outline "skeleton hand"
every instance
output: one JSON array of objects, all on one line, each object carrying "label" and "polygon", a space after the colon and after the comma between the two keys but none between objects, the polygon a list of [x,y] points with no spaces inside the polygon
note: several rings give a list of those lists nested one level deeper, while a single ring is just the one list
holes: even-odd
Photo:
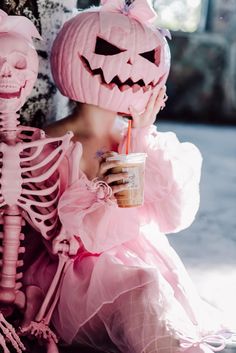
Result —
[{"label": "skeleton hand", "polygon": [[9,341],[14,348],[17,353],[21,353],[25,348],[19,337],[16,332],[13,326],[6,321],[3,316],[1,312],[0,315],[0,347],[2,347],[4,353],[10,353],[9,349],[7,348],[6,341]]},{"label": "skeleton hand", "polygon": [[36,337],[40,340],[44,340],[49,341],[52,339],[55,343],[59,343],[58,342],[57,336],[54,333],[49,327],[49,326],[44,323],[43,321],[39,322],[36,322],[32,321],[29,326],[21,329],[20,331],[22,335],[31,335]]},{"label": "skeleton hand", "polygon": [[79,241],[77,237],[73,235],[74,236],[69,236],[68,234],[62,226],[62,228],[60,232],[57,237],[53,240],[52,245],[52,250],[54,254],[59,254],[57,253],[62,252],[68,255],[76,255],[80,246]]},{"label": "skeleton hand", "polygon": [[160,111],[162,109],[165,107],[165,103],[167,99],[166,90],[166,86],[164,86],[160,91],[158,87],[158,90],[154,90],[147,104],[145,111],[141,114],[138,113],[135,108],[131,106],[129,109],[132,116],[133,121],[132,122],[132,127],[135,128],[142,128],[147,127],[151,125],[155,122],[156,118],[156,116]]}]

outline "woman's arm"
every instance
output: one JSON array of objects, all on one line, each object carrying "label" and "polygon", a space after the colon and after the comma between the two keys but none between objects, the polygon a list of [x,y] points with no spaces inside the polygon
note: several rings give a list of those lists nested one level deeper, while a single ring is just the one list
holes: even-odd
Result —
[{"label": "woman's arm", "polygon": [[[159,225],[160,231],[165,233],[176,232],[189,226],[193,221],[199,206],[199,186],[202,158],[198,149],[192,143],[180,143],[175,134],[171,132],[163,133],[158,132],[155,126],[133,129],[131,145],[132,152],[147,152],[145,176],[145,204],[140,210],[140,215],[145,216],[146,220],[155,219]],[[120,146],[121,152],[125,147],[125,139]]]}]

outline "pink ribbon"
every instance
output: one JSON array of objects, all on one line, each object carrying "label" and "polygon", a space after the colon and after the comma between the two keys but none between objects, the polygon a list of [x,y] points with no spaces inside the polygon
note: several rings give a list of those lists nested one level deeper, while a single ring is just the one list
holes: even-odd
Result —
[{"label": "pink ribbon", "polygon": [[102,12],[110,12],[121,13],[136,20],[140,22],[149,22],[154,21],[156,17],[156,13],[155,12],[150,6],[146,0],[135,0],[129,5],[126,4],[125,0],[101,0],[101,4],[102,6],[100,10]]},{"label": "pink ribbon", "polygon": [[224,337],[223,337],[219,335],[208,335],[198,340],[194,340],[194,339],[182,336],[181,337],[181,342],[180,344],[181,348],[189,348],[196,347],[202,344],[203,344],[213,351],[216,352],[220,351],[224,349],[226,345],[226,341],[225,341]]},{"label": "pink ribbon", "polygon": [[32,22],[27,18],[23,16],[10,16],[2,10],[0,10],[0,33],[10,33],[17,34],[22,36],[27,40],[31,42],[32,42],[32,37],[40,39],[42,39],[38,31]]}]

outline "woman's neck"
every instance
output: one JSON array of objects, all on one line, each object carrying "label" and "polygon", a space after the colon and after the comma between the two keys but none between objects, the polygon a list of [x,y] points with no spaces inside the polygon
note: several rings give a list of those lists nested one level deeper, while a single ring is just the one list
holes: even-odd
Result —
[{"label": "woman's neck", "polygon": [[99,168],[100,160],[99,158],[102,153],[112,150],[117,150],[117,146],[114,146],[113,140],[111,136],[116,117],[116,113],[99,108],[99,107],[87,104],[81,104],[67,120],[69,124],[68,128],[72,130],[74,134],[74,141],[79,141],[83,147],[83,154],[80,163],[80,167],[90,180],[96,177]]},{"label": "woman's neck", "polygon": [[86,139],[100,139],[108,137],[110,134],[116,118],[116,113],[111,111],[106,110],[96,106],[88,104],[80,104],[73,113],[70,117],[70,122],[73,127],[73,131],[75,135],[75,138],[78,137],[81,139],[85,138]]}]

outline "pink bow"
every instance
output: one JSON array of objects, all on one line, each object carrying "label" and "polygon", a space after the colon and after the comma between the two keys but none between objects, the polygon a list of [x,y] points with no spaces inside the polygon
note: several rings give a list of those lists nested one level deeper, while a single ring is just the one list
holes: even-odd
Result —
[{"label": "pink bow", "polygon": [[136,20],[140,22],[150,22],[155,20],[156,16],[155,10],[151,8],[147,1],[148,0],[135,0],[129,5],[126,4],[125,0],[101,0],[101,4],[102,6],[100,10],[102,12],[110,12],[121,13]]},{"label": "pink bow", "polygon": [[185,337],[181,337],[181,342],[180,344],[181,348],[190,348],[198,346],[201,344],[203,344],[207,346],[210,349],[215,352],[220,351],[224,349],[226,345],[226,341],[225,341],[224,337],[223,337],[219,335],[209,335],[197,340],[195,340],[191,338]]},{"label": "pink bow", "polygon": [[11,33],[18,34],[22,36],[28,41],[32,42],[32,37],[39,38],[37,39],[42,39],[38,31],[32,22],[27,18],[23,16],[10,16],[2,10],[0,10],[0,33]]}]

